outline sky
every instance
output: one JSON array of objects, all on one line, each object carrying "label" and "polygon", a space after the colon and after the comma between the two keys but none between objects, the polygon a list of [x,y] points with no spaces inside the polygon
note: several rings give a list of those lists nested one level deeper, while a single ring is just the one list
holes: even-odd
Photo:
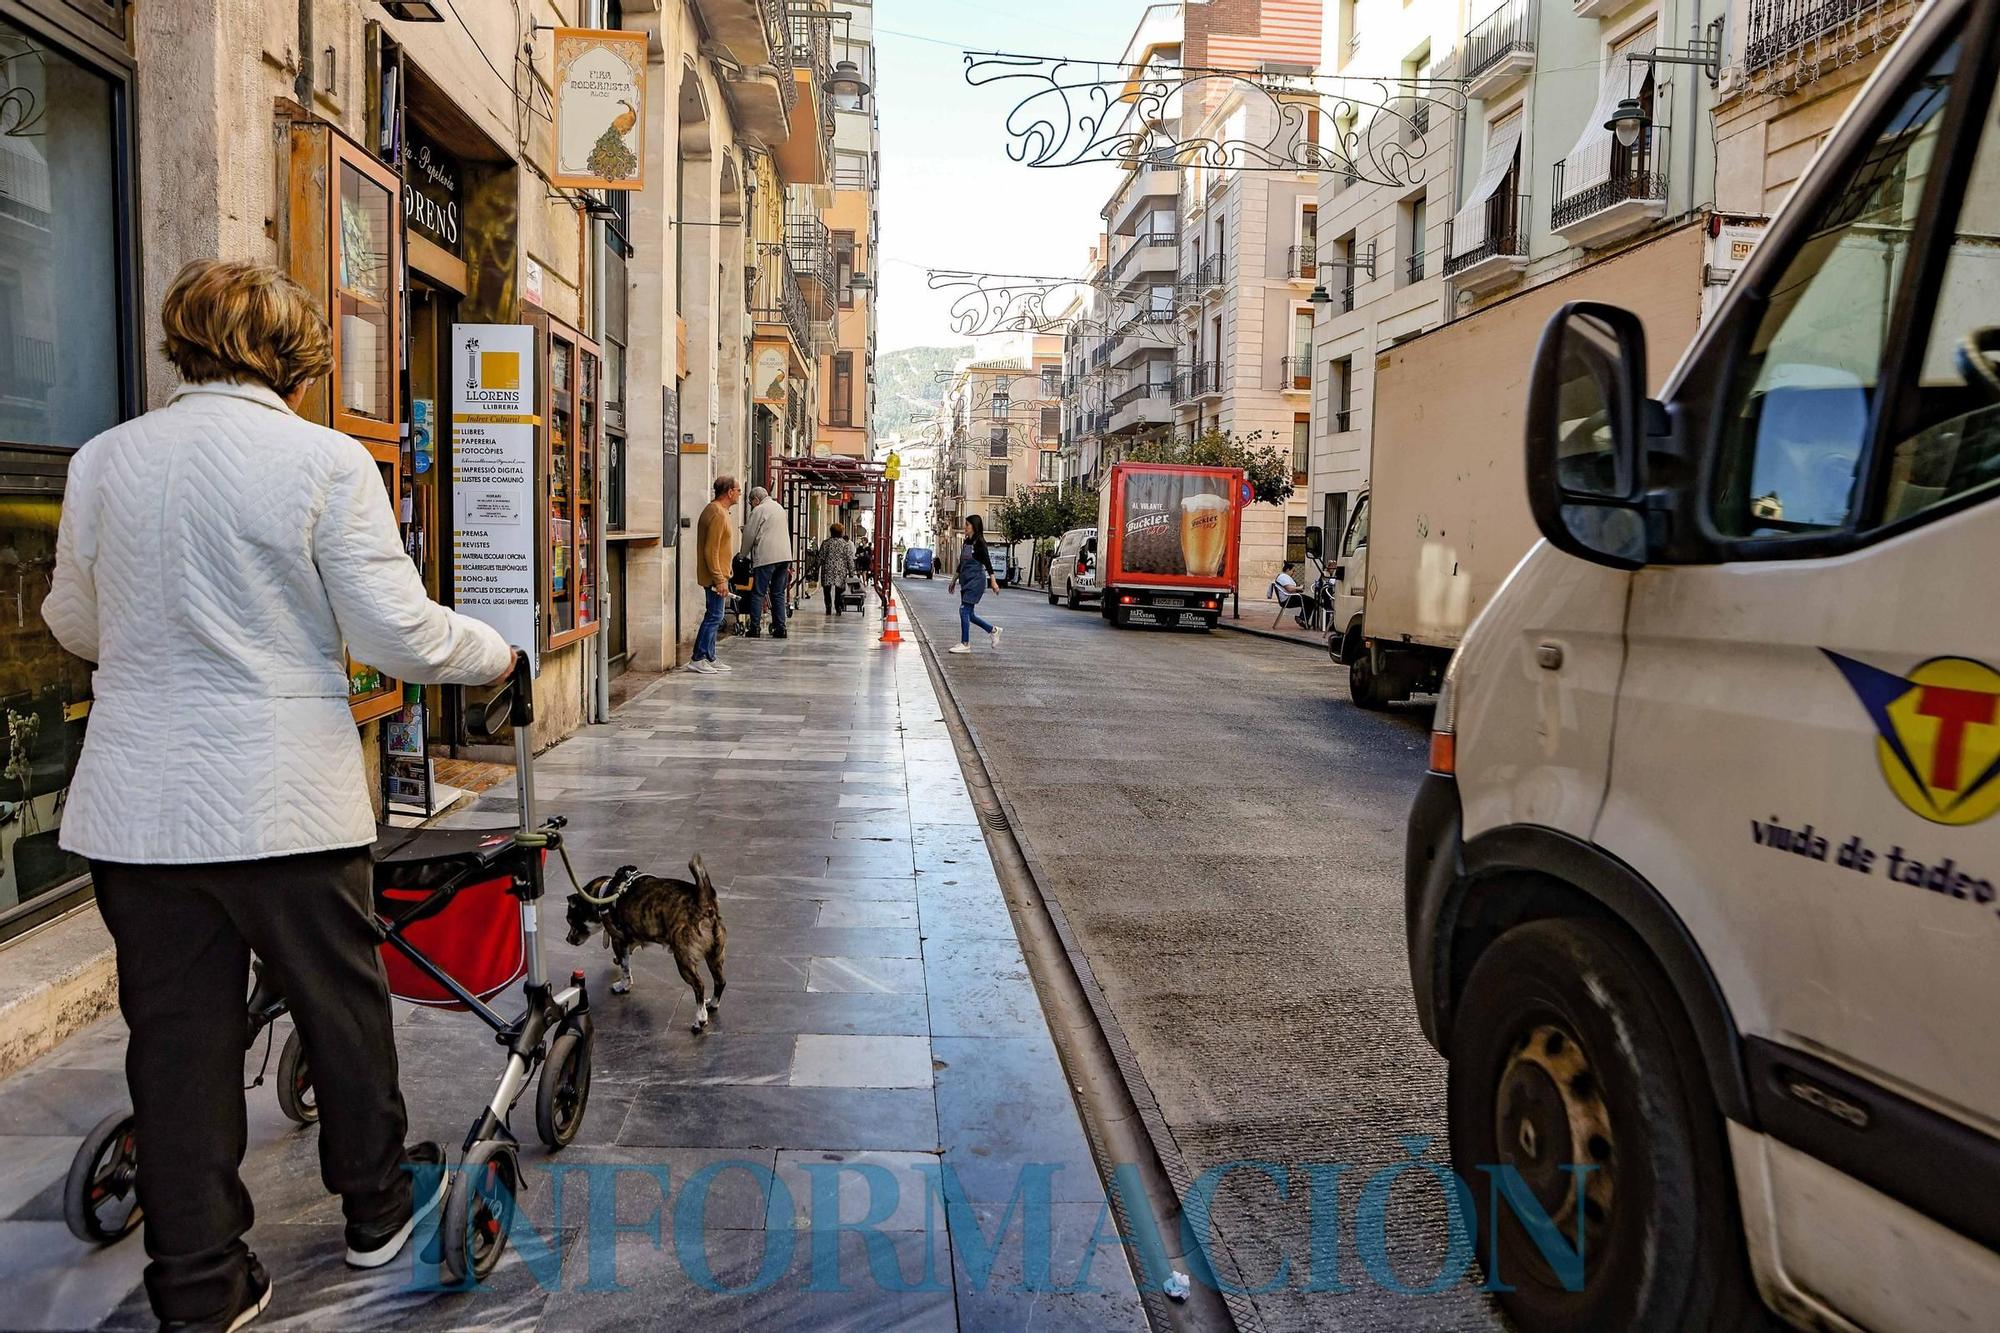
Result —
[{"label": "sky", "polygon": [[1081,274],[1117,173],[1110,165],[1033,169],[1009,161],[1005,118],[1028,87],[1023,83],[974,88],[965,84],[963,50],[993,50],[1116,61],[1146,6],[1136,0],[875,0],[875,22],[881,117],[881,249],[874,278],[880,290],[880,351],[964,342],[951,328],[948,296],[926,288],[927,269],[1062,275]]}]

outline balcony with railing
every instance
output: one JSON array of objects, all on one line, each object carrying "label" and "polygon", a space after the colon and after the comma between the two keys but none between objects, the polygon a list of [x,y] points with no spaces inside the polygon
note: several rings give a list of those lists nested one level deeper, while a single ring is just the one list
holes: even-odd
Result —
[{"label": "balcony with railing", "polygon": [[1407,283],[1413,284],[1423,281],[1427,272],[1427,255],[1425,250],[1420,246],[1405,258],[1404,265]]},{"label": "balcony with railing", "polygon": [[1118,325],[1113,340],[1112,365],[1124,365],[1141,355],[1159,350],[1169,344],[1172,338],[1171,328],[1176,318],[1176,312],[1168,308],[1149,305],[1134,311]]},{"label": "balcony with railing", "polygon": [[1350,408],[1343,407],[1332,410],[1330,417],[1331,433],[1342,434],[1349,432],[1352,428],[1352,412]]},{"label": "balcony with railing", "polygon": [[[737,26],[720,19],[707,25],[733,56],[733,62],[719,62],[725,93],[741,127],[770,144],[782,143],[789,135],[790,117],[799,98],[799,87],[794,74],[791,43],[777,12],[777,0],[702,0],[700,7],[706,19],[710,10],[726,11],[735,16]],[[762,29],[762,36],[752,40],[741,22],[754,12]],[[726,30],[737,33],[735,38],[722,35]]]},{"label": "balcony with railing", "polygon": [[1226,282],[1226,257],[1222,254],[1212,254],[1205,259],[1191,271],[1182,275],[1176,287],[1177,299],[1184,304],[1191,305],[1199,302],[1210,292],[1221,290]]},{"label": "balcony with railing", "polygon": [[1110,400],[1105,433],[1117,434],[1168,422],[1171,418],[1172,364],[1161,360],[1139,372],[1141,377]]},{"label": "balcony with railing", "polygon": [[1110,276],[1114,285],[1141,281],[1149,275],[1174,272],[1177,266],[1177,254],[1180,237],[1176,229],[1153,229],[1139,234],[1112,266]]},{"label": "balcony with railing", "polygon": [[1447,223],[1442,271],[1459,290],[1475,292],[1503,284],[1519,275],[1527,267],[1527,225],[1531,200],[1525,195],[1502,192],[1490,197],[1476,213],[1469,210]]},{"label": "balcony with railing", "polygon": [[832,99],[828,87],[832,73],[830,21],[825,15],[798,11],[788,13],[786,49],[797,96],[790,108],[785,135],[771,141],[781,176],[789,184],[824,184],[828,181],[834,122]]},{"label": "balcony with railing", "polygon": [[774,49],[784,45],[778,19],[779,0],[694,0],[694,5],[710,37],[724,49],[732,60],[745,67],[772,63]]},{"label": "balcony with railing", "polygon": [[1106,209],[1104,214],[1114,234],[1131,235],[1138,229],[1141,219],[1153,208],[1178,209],[1179,175],[1171,151],[1155,150],[1141,157]]},{"label": "balcony with railing", "polygon": [[1664,216],[1668,186],[1666,166],[1670,160],[1666,130],[1656,125],[1643,128],[1630,148],[1609,137],[1573,164],[1571,158],[1555,163],[1551,228],[1568,243],[1588,247],[1603,246],[1640,230]]},{"label": "balcony with railing", "polygon": [[1488,98],[1527,74],[1535,64],[1539,4],[1534,0],[1508,0],[1478,22],[1466,36],[1462,61],[1466,96],[1476,99]]},{"label": "balcony with railing", "polygon": [[809,319],[824,321],[833,317],[836,294],[832,232],[822,220],[808,192],[794,188],[787,191],[785,248],[809,309]]},{"label": "balcony with railing", "polygon": [[1218,392],[1221,379],[1220,362],[1205,361],[1178,367],[1173,382],[1172,398],[1176,405],[1194,403],[1206,396]]},{"label": "balcony with railing", "polygon": [[798,356],[804,361],[812,358],[814,345],[810,309],[786,246],[780,243],[766,242],[758,245],[758,259],[752,284],[751,304],[753,319],[757,324],[783,328],[792,340]]},{"label": "balcony with railing", "polygon": [[1287,263],[1285,275],[1291,281],[1314,281],[1317,276],[1318,248],[1316,244],[1302,244],[1290,247],[1287,252]]},{"label": "balcony with railing", "polygon": [[1282,359],[1280,365],[1280,389],[1285,392],[1310,392],[1312,385],[1312,359],[1309,354],[1288,356]]},{"label": "balcony with railing", "polygon": [[1744,55],[1745,72],[1754,72],[1774,64],[1803,47],[1807,43],[1851,24],[1861,23],[1900,7],[1894,0],[1786,0],[1750,0],[1747,7]]}]

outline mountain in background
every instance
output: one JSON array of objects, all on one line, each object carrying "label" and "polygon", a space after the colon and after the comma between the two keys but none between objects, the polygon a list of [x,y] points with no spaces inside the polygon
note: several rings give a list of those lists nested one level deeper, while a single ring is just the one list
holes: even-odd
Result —
[{"label": "mountain in background", "polygon": [[916,347],[883,353],[877,357],[877,394],[873,433],[877,439],[916,433],[931,421],[942,398],[945,385],[939,373],[953,368],[957,362],[970,356],[973,349],[970,343],[956,346]]}]

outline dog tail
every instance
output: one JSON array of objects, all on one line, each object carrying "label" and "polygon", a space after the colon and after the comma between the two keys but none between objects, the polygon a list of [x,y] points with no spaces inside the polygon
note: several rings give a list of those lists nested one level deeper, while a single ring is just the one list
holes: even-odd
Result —
[{"label": "dog tail", "polygon": [[689,862],[689,870],[699,890],[698,898],[700,906],[712,909],[716,904],[716,896],[714,887],[700,855],[696,853]]}]

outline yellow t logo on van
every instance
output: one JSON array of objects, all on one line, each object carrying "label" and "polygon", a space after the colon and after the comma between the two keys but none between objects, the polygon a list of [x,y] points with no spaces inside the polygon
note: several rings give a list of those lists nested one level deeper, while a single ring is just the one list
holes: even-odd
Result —
[{"label": "yellow t logo on van", "polygon": [[1933,657],[1902,677],[1822,649],[1843,674],[1868,713],[1877,730],[1877,759],[1888,787],[1908,809],[1929,821],[1950,825],[1974,824],[2000,811],[2000,672],[1984,663],[1961,657]]}]

